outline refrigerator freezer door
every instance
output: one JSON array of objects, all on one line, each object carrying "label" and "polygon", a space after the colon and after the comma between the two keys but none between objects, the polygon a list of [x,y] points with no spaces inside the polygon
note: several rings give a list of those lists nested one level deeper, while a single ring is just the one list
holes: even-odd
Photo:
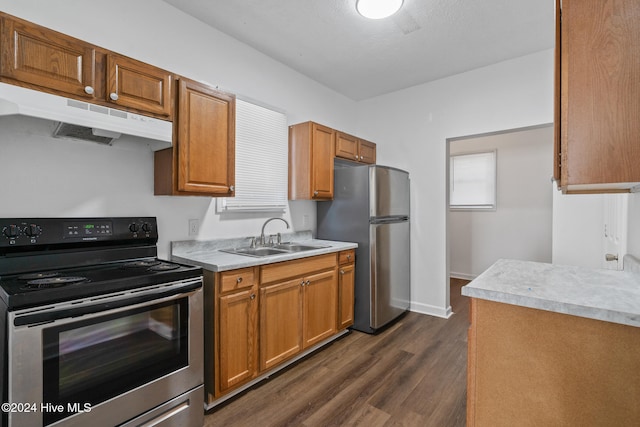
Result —
[{"label": "refrigerator freezer door", "polygon": [[372,224],[370,228],[371,255],[371,301],[370,324],[371,328],[377,329],[389,322],[410,308],[410,228],[408,220],[403,222]]},{"label": "refrigerator freezer door", "polygon": [[382,217],[408,217],[410,205],[409,182],[409,174],[405,171],[393,168],[382,166],[370,166],[369,173],[370,210],[369,215],[371,218]]}]

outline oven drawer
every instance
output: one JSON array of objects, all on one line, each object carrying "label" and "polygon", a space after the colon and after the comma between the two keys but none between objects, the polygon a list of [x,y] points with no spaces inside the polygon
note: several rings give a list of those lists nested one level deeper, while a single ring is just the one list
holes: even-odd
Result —
[{"label": "oven drawer", "polygon": [[204,423],[204,410],[203,406],[204,396],[204,387],[200,386],[159,406],[148,412],[120,426],[121,427],[201,427]]}]

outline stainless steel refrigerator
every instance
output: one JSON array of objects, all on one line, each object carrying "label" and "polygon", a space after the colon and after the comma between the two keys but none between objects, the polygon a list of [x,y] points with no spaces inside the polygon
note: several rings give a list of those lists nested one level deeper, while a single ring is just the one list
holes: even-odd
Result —
[{"label": "stainless steel refrigerator", "polygon": [[354,328],[367,333],[373,333],[408,310],[410,303],[410,226],[409,222],[410,188],[409,174],[405,171],[389,167],[377,165],[352,166],[335,161],[334,200],[317,203],[317,237],[322,239],[357,242],[355,270],[355,299]]}]

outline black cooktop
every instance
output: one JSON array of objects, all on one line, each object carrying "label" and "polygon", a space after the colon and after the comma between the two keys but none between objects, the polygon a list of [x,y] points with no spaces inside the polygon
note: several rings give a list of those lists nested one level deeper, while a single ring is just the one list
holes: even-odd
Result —
[{"label": "black cooktop", "polygon": [[74,268],[54,269],[43,271],[14,274],[0,277],[0,297],[10,309],[15,309],[89,297],[164,283],[198,277],[202,275],[202,268],[153,258],[143,258]]}]

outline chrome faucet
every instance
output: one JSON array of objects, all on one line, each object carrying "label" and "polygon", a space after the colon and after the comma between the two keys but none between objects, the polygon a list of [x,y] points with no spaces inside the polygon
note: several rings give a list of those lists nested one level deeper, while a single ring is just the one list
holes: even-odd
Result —
[{"label": "chrome faucet", "polygon": [[288,230],[290,228],[289,224],[285,219],[277,217],[276,217],[266,220],[262,227],[260,238],[260,245],[263,246],[265,245],[265,238],[264,231],[266,226],[270,221],[275,220],[279,220],[283,221],[286,225]]}]

